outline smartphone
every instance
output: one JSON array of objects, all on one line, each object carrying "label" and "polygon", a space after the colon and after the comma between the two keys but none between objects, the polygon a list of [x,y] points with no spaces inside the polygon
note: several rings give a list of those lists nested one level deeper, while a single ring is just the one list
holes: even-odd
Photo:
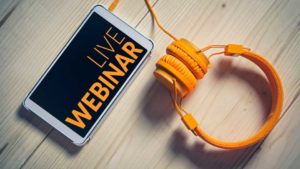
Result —
[{"label": "smartphone", "polygon": [[23,103],[24,107],[31,111],[47,122],[57,130],[67,137],[76,145],[83,145],[89,140],[92,134],[109,111],[136,74],[150,54],[153,47],[153,43],[102,6],[95,6],[90,12],[73,35],[29,93]]}]

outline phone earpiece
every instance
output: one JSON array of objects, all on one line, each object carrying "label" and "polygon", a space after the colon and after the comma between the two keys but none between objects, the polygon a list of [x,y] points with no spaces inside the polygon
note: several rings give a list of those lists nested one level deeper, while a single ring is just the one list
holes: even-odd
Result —
[{"label": "phone earpiece", "polygon": [[202,52],[197,52],[200,50],[187,40],[181,39],[172,42],[167,48],[167,55],[164,56],[157,62],[156,67],[157,67],[154,73],[155,77],[166,87],[173,90],[173,79],[175,78],[176,82],[178,82],[176,85],[176,89],[181,97],[183,97],[189,93],[196,87],[197,79],[201,79],[206,74],[209,61]]}]

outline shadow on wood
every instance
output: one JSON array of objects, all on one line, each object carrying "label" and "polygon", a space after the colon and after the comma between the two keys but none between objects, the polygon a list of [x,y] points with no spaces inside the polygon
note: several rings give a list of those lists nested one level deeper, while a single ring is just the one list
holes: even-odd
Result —
[{"label": "shadow on wood", "polygon": [[[245,149],[233,150],[223,150],[218,148],[211,150],[205,150],[204,144],[200,142],[196,142],[191,146],[187,145],[186,141],[187,139],[185,133],[178,128],[173,134],[170,143],[170,147],[172,152],[176,155],[182,155],[186,158],[190,160],[196,167],[201,168],[230,168],[234,167],[237,162],[244,156],[244,153],[247,154],[246,152],[252,149],[252,147],[259,146],[264,142],[262,141],[257,144]],[[265,112],[254,112],[257,113],[262,113],[263,117],[263,121],[267,119],[271,105],[271,94],[268,86],[268,82],[264,76],[256,71],[251,69],[244,68],[240,66],[232,67],[230,60],[222,59],[216,67],[217,71],[214,75],[217,79],[220,78],[226,78],[226,76],[234,76],[239,79],[242,83],[246,83],[252,87],[257,97],[260,101],[261,105]]]},{"label": "shadow on wood", "polygon": [[[215,66],[216,71],[214,72],[217,72],[213,74],[217,79],[226,78],[230,76],[236,78],[237,78],[240,83],[243,83],[249,86],[249,89],[252,89],[253,93],[255,94],[257,99],[259,99],[261,104],[256,106],[260,106],[260,107],[263,112],[252,112],[255,113],[260,113],[263,115],[262,122],[263,122],[268,119],[267,118],[270,112],[271,108],[272,100],[271,93],[268,80],[267,79],[264,74],[262,74],[257,70],[259,69],[252,69],[243,67],[243,64],[234,66],[232,66],[232,59],[226,59],[224,58],[219,61],[217,66]],[[254,63],[249,63],[252,64]]]},{"label": "shadow on wood", "polygon": [[164,122],[172,120],[175,116],[176,115],[174,111],[173,104],[172,104],[168,90],[163,86],[154,78],[153,79],[150,83],[148,90],[146,91],[143,99],[141,99],[141,103],[139,104],[143,105],[143,114],[146,118],[145,119],[155,126],[159,125],[162,122]]},{"label": "shadow on wood", "polygon": [[82,147],[79,147],[75,145],[67,138],[55,129],[42,119],[33,113],[28,110],[22,105],[20,105],[18,111],[18,117],[23,120],[30,124],[41,132],[45,135],[45,137],[42,141],[41,143],[47,139],[48,138],[67,152],[70,155],[75,155],[80,151]]},{"label": "shadow on wood", "polygon": [[[175,156],[182,155],[193,163],[197,168],[230,168],[234,166],[242,156],[246,154],[247,151],[251,150],[251,147],[245,149],[235,150],[227,150],[219,149],[205,150],[202,142],[197,142],[193,143],[193,146],[188,146],[185,141],[187,136],[179,129],[175,131],[170,139],[170,151],[174,153]],[[233,60],[221,59],[215,69],[217,69],[212,76],[215,76],[216,80],[230,76],[234,76],[243,83],[246,83],[251,90],[251,87],[259,100],[264,111],[263,116],[263,120],[266,120],[271,106],[271,96],[267,79],[261,74],[255,70],[245,68],[240,66],[232,67],[231,62]],[[149,88],[141,102],[143,106],[143,113],[147,120],[155,126],[159,125],[162,121],[173,120],[175,115],[174,109],[168,92],[157,80],[153,79]],[[263,142],[261,142],[253,146],[258,146]]]},{"label": "shadow on wood", "polygon": [[207,150],[204,147],[206,146],[201,142],[195,142],[191,145],[188,145],[186,141],[187,137],[186,133],[179,129],[177,129],[173,134],[170,141],[170,148],[173,153],[178,157],[183,156],[189,160],[198,168],[206,168],[213,169],[226,168],[230,168],[234,167],[238,160],[241,159],[245,152],[249,149],[251,149],[251,147],[246,149],[230,150],[217,149]]}]

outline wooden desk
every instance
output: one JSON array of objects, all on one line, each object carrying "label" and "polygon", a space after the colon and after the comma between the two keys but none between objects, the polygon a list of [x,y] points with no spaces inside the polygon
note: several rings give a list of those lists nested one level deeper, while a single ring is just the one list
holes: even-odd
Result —
[{"label": "wooden desk", "polygon": [[[68,1],[54,0],[1,0],[0,5],[0,83],[1,98],[0,103],[0,168],[151,168],[273,168],[300,168],[300,101],[299,97],[300,77],[300,0],[271,0],[261,1],[257,0],[239,1],[169,0],[156,0],[152,2],[160,20],[174,34],[191,40],[200,47],[211,44],[241,43],[266,57],[276,68],[282,79],[285,91],[285,102],[280,122],[264,142],[247,149],[232,151],[218,149],[209,145],[186,130],[176,115],[166,90],[152,76],[156,60],[165,53],[165,48],[172,40],[159,30],[152,20],[143,0],[121,0],[114,13],[146,36],[154,41],[155,47],[150,60],[88,144],[81,148],[75,147],[64,137],[43,121],[22,107],[22,102],[26,95],[76,29],[93,5],[98,3],[109,4],[109,1],[79,0]],[[195,114],[201,126],[214,136],[222,139],[235,140],[244,138],[255,132],[262,125],[270,106],[270,94],[265,78],[256,66],[241,58],[228,58],[217,56],[212,59],[213,67],[203,80],[199,82],[196,91],[185,100],[186,109]]]}]

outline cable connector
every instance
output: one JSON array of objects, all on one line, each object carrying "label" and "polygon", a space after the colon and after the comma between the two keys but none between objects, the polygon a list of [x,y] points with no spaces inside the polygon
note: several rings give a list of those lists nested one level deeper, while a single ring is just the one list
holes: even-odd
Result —
[{"label": "cable connector", "polygon": [[184,115],[181,119],[185,125],[189,130],[193,130],[192,131],[198,127],[198,124],[194,117],[189,113],[188,113]]},{"label": "cable connector", "polygon": [[119,2],[119,0],[113,0],[113,1],[109,7],[108,8],[109,11],[113,11],[118,4]]},{"label": "cable connector", "polygon": [[234,44],[229,44],[227,45],[226,46],[224,52],[225,55],[232,56],[239,55],[243,53],[244,53],[244,47],[242,45]]}]

